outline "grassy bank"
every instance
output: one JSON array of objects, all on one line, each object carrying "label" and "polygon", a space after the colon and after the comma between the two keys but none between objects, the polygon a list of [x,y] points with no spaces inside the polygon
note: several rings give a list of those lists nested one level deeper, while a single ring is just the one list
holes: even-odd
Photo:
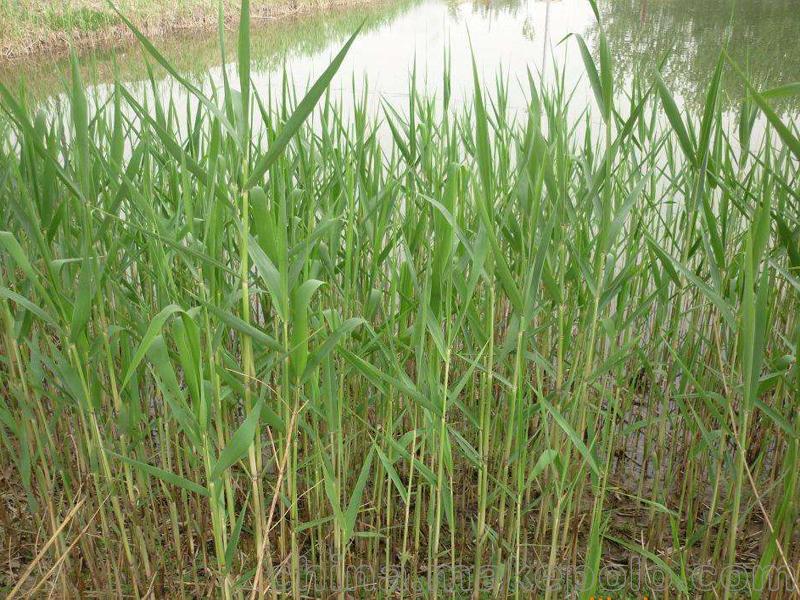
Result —
[{"label": "grassy bank", "polygon": [[[133,39],[131,33],[104,0],[65,0],[61,2],[51,2],[44,0],[0,0],[0,60],[17,59],[33,55],[66,53],[70,48],[82,49],[116,45]],[[119,0],[113,3],[142,31],[152,37],[179,32],[213,30],[218,24],[219,0]],[[371,0],[252,0],[252,17],[254,22],[278,19],[340,7],[367,3]],[[235,26],[238,19],[238,2],[222,0],[227,26]]]},{"label": "grassy bank", "polygon": [[594,120],[570,121],[571,90],[529,79],[529,110],[511,112],[502,78],[487,92],[477,78],[470,106],[450,106],[448,77],[436,97],[424,97],[412,82],[407,102],[370,115],[360,95],[349,119],[326,89],[348,45],[302,100],[288,85],[263,96],[250,87],[247,29],[238,39],[239,74],[211,98],[184,80],[191,101],[157,97],[145,105],[119,82],[106,102],[86,94],[75,64],[69,114],[35,115],[1,87],[0,244],[0,438],[3,593],[115,597],[561,598],[574,597],[784,598],[796,595],[800,553],[797,527],[800,459],[799,307],[800,149],[796,124],[775,115],[769,101],[798,91],[796,86],[742,97],[739,123],[731,128],[719,109],[720,78],[742,76],[722,56],[711,74],[702,114],[682,115],[657,74],[637,75],[628,90],[614,89],[612,58],[601,36],[599,62],[584,54],[595,93]]}]

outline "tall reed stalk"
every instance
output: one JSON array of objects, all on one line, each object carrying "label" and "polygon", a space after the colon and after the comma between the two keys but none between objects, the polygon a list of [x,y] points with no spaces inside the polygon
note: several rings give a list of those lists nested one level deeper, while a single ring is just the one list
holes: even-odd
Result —
[{"label": "tall reed stalk", "polygon": [[[9,598],[46,593],[59,597],[114,596],[545,598],[608,596],[781,598],[799,594],[798,494],[800,227],[800,143],[796,121],[773,110],[771,100],[798,93],[797,84],[760,92],[722,52],[700,114],[682,112],[658,73],[639,73],[622,88],[601,28],[597,53],[577,39],[595,101],[578,118],[562,76],[529,78],[526,111],[511,110],[505,79],[489,92],[474,68],[474,95],[464,108],[453,103],[448,58],[439,97],[424,95],[412,75],[407,107],[384,102],[379,115],[368,110],[365,94],[335,95],[329,87],[359,33],[353,35],[306,93],[298,96],[287,74],[282,88],[262,89],[250,82],[249,2],[241,2],[237,79],[216,88],[187,81],[129,21],[145,52],[182,90],[138,95],[119,80],[107,100],[83,86],[75,59],[67,114],[41,112],[0,86],[0,316],[0,452],[4,463],[3,530],[12,534],[19,567],[0,587]],[[723,77],[741,77],[747,89],[736,127],[720,101]],[[610,564],[637,564],[617,590],[606,577]],[[697,577],[701,567],[715,569],[713,579]]]}]

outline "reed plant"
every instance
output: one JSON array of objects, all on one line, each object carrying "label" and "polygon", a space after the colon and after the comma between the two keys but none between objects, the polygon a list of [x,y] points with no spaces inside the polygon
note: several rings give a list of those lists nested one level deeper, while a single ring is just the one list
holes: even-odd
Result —
[{"label": "reed plant", "polygon": [[[35,112],[22,96],[0,86],[3,143],[0,152],[0,435],[4,592],[10,599],[27,595],[131,597],[546,598],[582,597],[787,598],[799,593],[799,444],[800,144],[796,122],[770,108],[773,99],[798,93],[797,85],[759,92],[723,51],[710,80],[702,114],[684,114],[657,72],[637,74],[626,88],[614,84],[614,60],[601,33],[596,54],[577,38],[595,100],[576,117],[573,95],[561,77],[526,76],[527,110],[513,111],[503,77],[487,92],[475,68],[474,95],[465,107],[454,103],[448,74],[436,95],[423,95],[412,76],[407,105],[383,104],[379,115],[369,111],[365,93],[335,96],[329,87],[358,33],[353,34],[314,84],[302,96],[291,83],[265,90],[250,83],[249,2],[242,1],[237,76],[214,89],[185,80],[123,14],[149,59],[176,80],[183,93],[136,95],[119,80],[107,96],[87,91],[75,58],[67,114]],[[720,108],[721,78],[740,77],[748,91],[734,120]]]}]

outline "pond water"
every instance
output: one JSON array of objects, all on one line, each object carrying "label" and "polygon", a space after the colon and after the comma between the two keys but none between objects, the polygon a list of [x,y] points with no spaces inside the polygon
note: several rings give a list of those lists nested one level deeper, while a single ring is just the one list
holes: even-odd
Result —
[{"label": "pond water", "polygon": [[[279,82],[284,65],[299,88],[316,77],[356,26],[366,18],[365,30],[355,43],[333,86],[347,102],[351,87],[367,94],[369,105],[378,107],[381,97],[401,106],[415,65],[417,82],[431,92],[441,91],[445,50],[449,51],[454,102],[472,92],[471,60],[474,54],[488,88],[500,72],[508,81],[511,107],[524,103],[523,85],[528,69],[551,82],[557,68],[562,73],[567,87],[588,100],[590,95],[580,54],[570,34],[582,34],[592,50],[597,47],[598,30],[589,0],[491,0],[464,2],[452,0],[398,0],[288,20],[253,23],[253,82],[264,96],[270,85]],[[629,79],[634,71],[647,72],[665,59],[664,77],[680,102],[690,108],[699,106],[722,45],[760,86],[771,87],[800,80],[800,0],[598,0],[619,80]],[[234,71],[235,35],[229,31],[224,58],[215,32],[180,36],[155,41],[177,68],[197,81],[220,82],[223,67]],[[68,77],[67,61],[37,60],[0,67],[0,81],[15,88],[22,81],[35,101],[57,103]],[[133,83],[147,80],[147,69],[137,46],[92,53],[81,58],[86,80],[102,87],[118,68],[122,80]],[[741,84],[733,75],[726,77],[724,103],[734,108],[742,96]],[[162,87],[171,85],[162,74],[156,73]]]}]

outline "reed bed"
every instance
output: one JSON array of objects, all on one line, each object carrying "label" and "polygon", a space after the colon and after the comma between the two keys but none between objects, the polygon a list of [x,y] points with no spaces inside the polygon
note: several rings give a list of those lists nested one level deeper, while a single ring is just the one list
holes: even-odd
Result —
[{"label": "reed bed", "polygon": [[243,2],[236,75],[211,93],[183,79],[143,35],[136,33],[149,57],[179,82],[188,97],[152,94],[142,101],[119,82],[106,98],[86,93],[75,58],[68,114],[39,114],[1,87],[4,141],[0,163],[0,429],[3,589],[7,596],[120,597],[556,598],[597,596],[667,598],[789,598],[798,593],[798,427],[800,148],[796,123],[770,108],[772,99],[798,93],[797,85],[761,92],[750,86],[734,121],[720,109],[721,78],[746,76],[722,52],[700,114],[683,114],[657,73],[640,73],[626,89],[615,89],[612,58],[601,32],[596,63],[582,38],[569,41],[583,56],[596,101],[577,120],[563,78],[527,77],[528,110],[511,112],[503,77],[485,91],[476,70],[474,96],[466,107],[452,104],[448,76],[434,96],[421,94],[413,77],[407,104],[369,112],[365,94],[354,93],[350,118],[327,88],[354,38],[301,98],[292,85],[258,90],[250,82],[248,1]]}]

